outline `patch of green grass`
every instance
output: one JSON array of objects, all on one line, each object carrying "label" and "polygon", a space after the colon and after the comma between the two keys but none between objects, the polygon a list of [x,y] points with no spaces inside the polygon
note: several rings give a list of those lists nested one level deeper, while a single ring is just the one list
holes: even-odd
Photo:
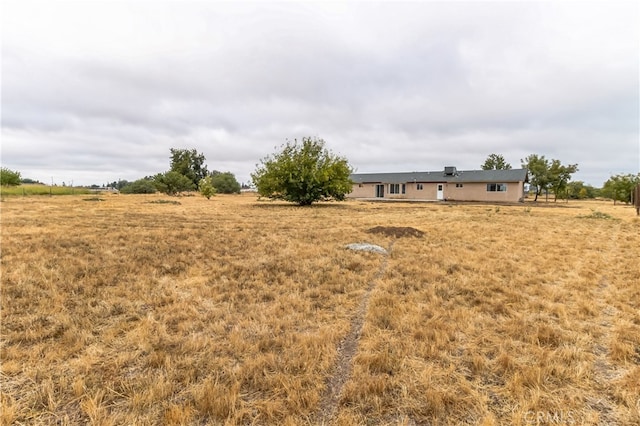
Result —
[{"label": "patch of green grass", "polygon": [[0,186],[0,194],[3,196],[22,196],[45,195],[73,195],[88,194],[92,192],[88,188],[63,186],[50,186],[38,184],[22,184],[24,185],[12,186]]},{"label": "patch of green grass", "polygon": [[601,212],[597,210],[593,209],[591,209],[592,213],[588,215],[581,215],[577,217],[581,218],[590,219],[594,219],[615,220],[616,218],[607,213]]}]

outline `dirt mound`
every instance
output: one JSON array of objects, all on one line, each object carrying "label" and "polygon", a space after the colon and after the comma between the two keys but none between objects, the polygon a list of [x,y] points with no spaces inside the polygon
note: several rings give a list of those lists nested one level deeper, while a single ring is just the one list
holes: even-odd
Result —
[{"label": "dirt mound", "polygon": [[369,233],[373,233],[382,234],[388,236],[392,236],[397,238],[404,237],[420,237],[424,236],[424,232],[414,228],[410,227],[399,227],[381,226],[377,226],[366,231]]}]

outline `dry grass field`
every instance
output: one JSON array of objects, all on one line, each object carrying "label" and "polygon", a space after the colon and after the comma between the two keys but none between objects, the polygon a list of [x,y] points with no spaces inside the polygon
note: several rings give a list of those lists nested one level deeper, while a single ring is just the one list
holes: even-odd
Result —
[{"label": "dry grass field", "polygon": [[[632,208],[601,202],[540,203],[511,206],[349,202],[323,204],[304,208],[257,200],[252,196],[182,197],[168,200],[166,196],[104,195],[101,202],[87,196],[6,198],[1,204],[1,424],[189,425],[246,424],[417,425],[640,424],[640,222]],[[390,249],[390,255],[348,251],[345,244],[366,241]],[[424,232],[423,236],[367,232],[374,227],[411,227]]]}]

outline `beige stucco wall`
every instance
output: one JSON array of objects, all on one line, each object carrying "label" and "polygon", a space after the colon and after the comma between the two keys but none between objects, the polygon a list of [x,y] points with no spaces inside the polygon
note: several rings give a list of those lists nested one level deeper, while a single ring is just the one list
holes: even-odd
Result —
[{"label": "beige stucco wall", "polygon": [[413,199],[426,200],[437,200],[437,183],[422,183],[423,189],[418,191],[417,187],[418,183],[407,183],[407,198]]},{"label": "beige stucco wall", "polygon": [[[422,183],[423,189],[421,190],[417,190],[417,183],[405,183],[405,194],[391,194],[389,191],[389,184],[384,184],[385,188],[384,199],[404,199],[427,200],[436,200],[437,184],[433,183]],[[348,198],[376,198],[376,183],[366,183],[364,184],[353,184],[352,192],[347,195]]]},{"label": "beige stucco wall", "polygon": [[[451,201],[467,201],[510,202],[518,202],[522,200],[524,196],[523,182],[508,182],[507,185],[507,191],[501,192],[493,192],[487,191],[487,183],[463,183],[461,187],[456,187],[456,183],[443,183],[444,187],[444,199]],[[423,190],[417,190],[418,183],[406,183],[406,194],[389,194],[389,185],[385,183],[385,199],[437,200],[437,183],[422,183]],[[376,183],[354,184],[352,191],[347,197],[352,198],[376,198]]]},{"label": "beige stucco wall", "polygon": [[352,187],[352,193],[347,194],[347,198],[371,198],[375,197],[375,184],[354,184]]},{"label": "beige stucco wall", "polygon": [[517,202],[522,201],[524,195],[522,182],[510,182],[505,184],[507,185],[507,190],[503,192],[497,192],[487,191],[487,183],[463,183],[461,187],[456,187],[456,183],[451,183],[445,184],[444,193],[446,201],[462,201]]}]

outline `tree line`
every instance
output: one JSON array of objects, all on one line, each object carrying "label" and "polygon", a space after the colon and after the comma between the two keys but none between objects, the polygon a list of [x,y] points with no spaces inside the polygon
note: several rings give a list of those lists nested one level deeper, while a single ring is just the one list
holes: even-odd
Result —
[{"label": "tree line", "polygon": [[189,191],[199,191],[208,199],[216,193],[223,193],[227,194],[240,193],[241,187],[232,172],[209,171],[205,163],[206,157],[195,149],[182,149],[170,148],[170,169],[165,172],[139,179],[133,182],[114,182],[114,187],[124,194],[136,193],[140,194],[160,192],[169,195],[173,195]]},{"label": "tree line", "polygon": [[[324,200],[343,200],[353,187],[350,178],[353,169],[346,158],[334,154],[325,147],[325,141],[319,138],[304,137],[300,143],[296,140],[284,144],[279,152],[263,158],[251,176],[253,182],[260,196],[272,199],[279,199],[305,205]],[[139,179],[133,182],[119,181],[109,184],[124,193],[150,193],[161,192],[172,196],[187,191],[198,191],[208,199],[216,193],[239,193],[242,187],[231,172],[209,171],[205,163],[205,156],[194,149],[182,149],[170,148],[170,167],[168,171]],[[559,198],[576,199],[603,197],[619,202],[630,203],[634,187],[640,184],[640,174],[620,174],[610,177],[601,189],[570,179],[578,169],[578,164],[563,164],[560,160],[547,158],[543,155],[532,154],[521,160],[521,167],[528,169],[529,183],[534,192],[536,202],[540,195],[552,193],[555,201]],[[490,154],[481,166],[482,170],[508,170],[512,167],[501,154]],[[0,184],[5,185],[17,185],[24,181],[19,173],[3,167],[0,172]]]},{"label": "tree line", "polygon": [[[534,188],[535,198],[537,202],[539,195],[552,193],[555,201],[560,197],[566,199],[584,199],[601,197],[611,199],[615,202],[632,203],[632,192],[635,187],[640,184],[640,174],[620,174],[610,177],[604,184],[602,188],[597,188],[580,181],[572,181],[571,176],[578,171],[578,164],[564,164],[558,159],[547,159],[544,155],[532,154],[521,160],[521,166],[528,169],[530,187]],[[481,166],[482,170],[510,170],[512,167],[501,154],[490,154]]]}]

